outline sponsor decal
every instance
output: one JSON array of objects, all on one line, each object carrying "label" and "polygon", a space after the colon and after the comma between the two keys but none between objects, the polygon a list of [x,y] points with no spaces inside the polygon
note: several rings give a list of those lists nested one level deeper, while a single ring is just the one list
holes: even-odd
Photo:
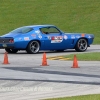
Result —
[{"label": "sponsor decal", "polygon": [[29,40],[29,37],[24,37],[24,40]]},{"label": "sponsor decal", "polygon": [[22,40],[22,38],[19,38],[19,40]]},{"label": "sponsor decal", "polygon": [[90,39],[91,37],[89,34],[88,38]]},{"label": "sponsor decal", "polygon": [[41,39],[43,37],[40,35],[37,36]]},{"label": "sponsor decal", "polygon": [[63,37],[61,36],[52,36],[51,39],[51,43],[61,43],[63,41]]},{"label": "sponsor decal", "polygon": [[48,39],[51,40],[51,38],[52,37],[48,36]]},{"label": "sponsor decal", "polygon": [[75,39],[75,36],[73,35],[71,35],[71,39]]},{"label": "sponsor decal", "polygon": [[34,38],[36,38],[36,34],[32,34],[30,35]]},{"label": "sponsor decal", "polygon": [[41,40],[42,37],[39,30],[35,31],[35,34],[36,32],[38,36]]},{"label": "sponsor decal", "polygon": [[61,36],[57,36],[57,40],[58,39],[62,40],[64,38]]},{"label": "sponsor decal", "polygon": [[64,38],[65,40],[68,39],[67,35],[64,35]]},{"label": "sponsor decal", "polygon": [[51,36],[51,40],[55,40],[55,39],[54,35],[52,38]]},{"label": "sponsor decal", "polygon": [[85,34],[81,34],[81,37],[85,37]]},{"label": "sponsor decal", "polygon": [[76,38],[80,38],[80,36],[76,36]]},{"label": "sponsor decal", "polygon": [[38,34],[41,32],[38,30],[36,31],[34,32]]},{"label": "sponsor decal", "polygon": [[51,43],[61,43],[63,41],[61,40],[52,40]]}]

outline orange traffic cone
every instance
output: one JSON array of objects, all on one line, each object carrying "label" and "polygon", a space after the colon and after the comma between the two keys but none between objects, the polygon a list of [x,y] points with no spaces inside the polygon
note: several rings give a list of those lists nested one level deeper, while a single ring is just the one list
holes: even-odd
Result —
[{"label": "orange traffic cone", "polygon": [[4,55],[4,60],[3,64],[9,64],[8,60],[8,56],[6,51]]},{"label": "orange traffic cone", "polygon": [[78,65],[77,59],[76,55],[74,55],[73,64],[72,68],[79,68]]},{"label": "orange traffic cone", "polygon": [[42,64],[41,66],[48,66],[46,57],[46,53],[43,53]]}]

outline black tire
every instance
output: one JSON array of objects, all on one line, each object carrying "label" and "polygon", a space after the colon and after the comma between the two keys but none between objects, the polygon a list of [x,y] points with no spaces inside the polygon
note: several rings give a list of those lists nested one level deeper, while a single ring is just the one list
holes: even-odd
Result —
[{"label": "black tire", "polygon": [[26,49],[27,53],[31,54],[35,54],[39,52],[40,48],[40,45],[38,41],[31,41],[28,45]]},{"label": "black tire", "polygon": [[16,49],[5,48],[5,51],[9,53],[17,53],[19,51]]},{"label": "black tire", "polygon": [[78,40],[75,47],[75,50],[79,52],[83,52],[87,50],[88,44],[86,39],[82,38]]}]

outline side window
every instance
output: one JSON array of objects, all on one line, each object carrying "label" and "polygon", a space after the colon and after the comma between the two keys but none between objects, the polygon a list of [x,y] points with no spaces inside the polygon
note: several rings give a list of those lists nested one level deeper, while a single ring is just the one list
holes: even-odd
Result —
[{"label": "side window", "polygon": [[48,29],[49,33],[60,33],[57,29],[53,27],[49,27]]},{"label": "side window", "polygon": [[44,34],[48,34],[48,28],[46,26],[45,28],[41,28],[40,31]]},{"label": "side window", "polygon": [[40,29],[43,34],[51,34],[60,33],[60,31],[54,27],[45,27]]}]

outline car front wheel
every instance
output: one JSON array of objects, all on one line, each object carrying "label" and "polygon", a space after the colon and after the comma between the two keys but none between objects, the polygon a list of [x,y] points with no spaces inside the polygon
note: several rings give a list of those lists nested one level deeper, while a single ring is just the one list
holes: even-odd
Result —
[{"label": "car front wheel", "polygon": [[38,41],[31,41],[28,45],[26,49],[27,53],[31,54],[35,54],[39,52],[40,48],[40,45]]},{"label": "car front wheel", "polygon": [[83,52],[87,50],[87,40],[83,38],[82,38],[78,40],[75,47],[75,50],[79,52]]}]

